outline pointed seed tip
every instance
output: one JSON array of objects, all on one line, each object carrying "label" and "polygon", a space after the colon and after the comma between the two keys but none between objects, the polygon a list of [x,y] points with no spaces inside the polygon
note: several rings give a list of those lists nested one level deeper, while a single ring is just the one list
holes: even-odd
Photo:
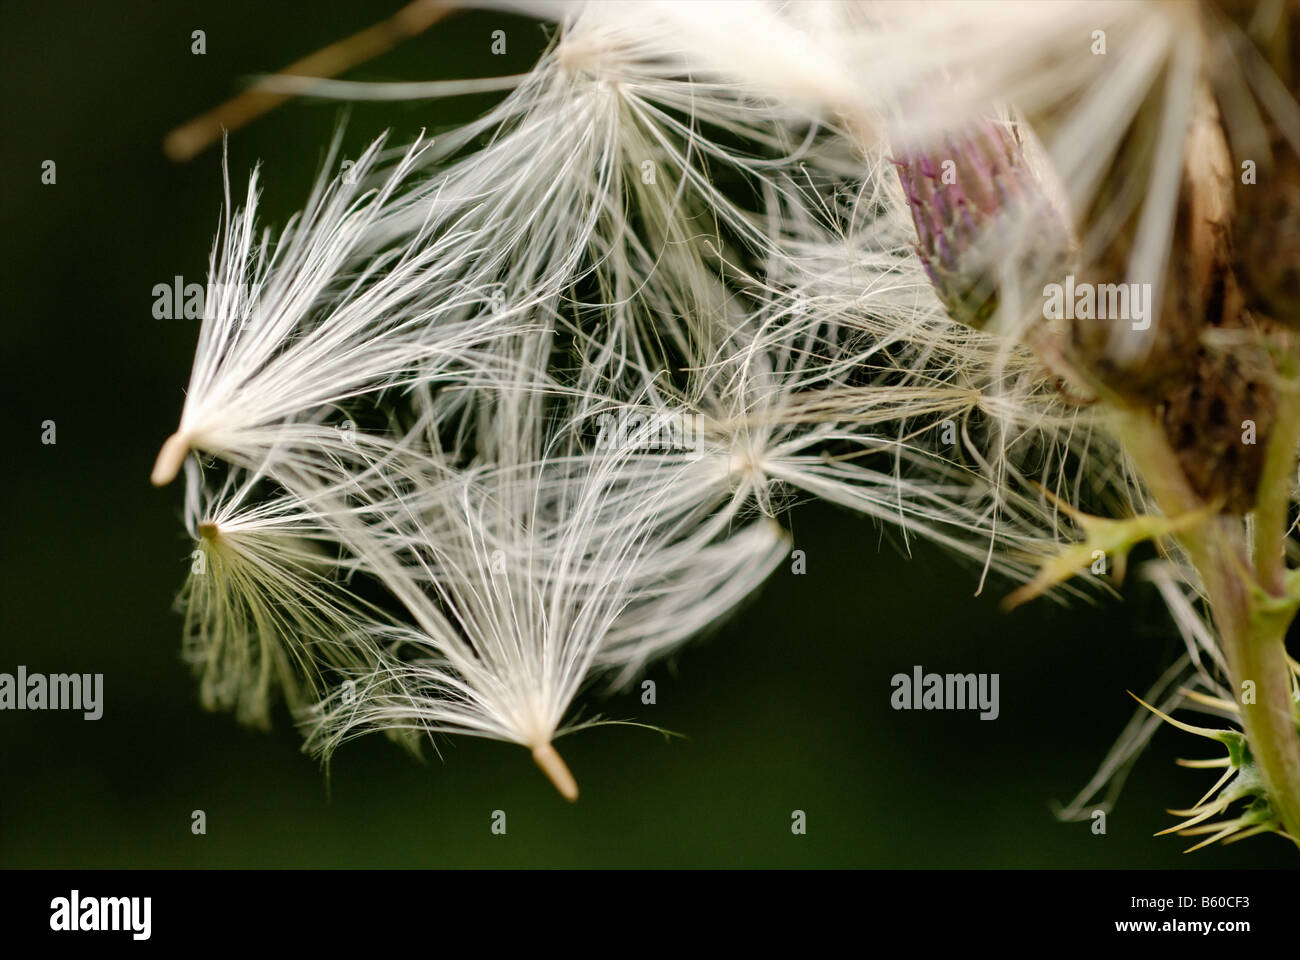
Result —
[{"label": "pointed seed tip", "polygon": [[151,483],[157,487],[162,487],[171,483],[179,472],[186,456],[190,450],[189,441],[178,433],[174,433],[163,443],[150,476]]},{"label": "pointed seed tip", "polygon": [[578,789],[576,781],[560,756],[551,743],[547,742],[533,748],[532,753],[534,760],[563,797],[571,802],[576,802],[578,795]]}]

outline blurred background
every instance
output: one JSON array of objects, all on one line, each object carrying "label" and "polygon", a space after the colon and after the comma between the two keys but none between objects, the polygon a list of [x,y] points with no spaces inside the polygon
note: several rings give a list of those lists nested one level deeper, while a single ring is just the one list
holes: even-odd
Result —
[{"label": "blurred background", "polygon": [[[576,806],[562,801],[521,747],[457,738],[422,765],[379,736],[345,745],[327,777],[306,755],[285,712],[270,735],[239,728],[228,715],[204,713],[180,651],[180,618],[171,608],[191,551],[181,524],[181,484],[155,491],[147,479],[159,443],[176,425],[199,324],[152,318],[153,287],[178,275],[202,283],[222,197],[218,149],[180,166],[162,156],[166,131],[233,94],[250,75],[278,68],[389,15],[397,3],[230,3],[7,4],[0,59],[5,82],[3,359],[8,431],[0,561],[0,671],[104,673],[104,717],[92,723],[71,712],[0,712],[0,867],[1294,867],[1295,849],[1273,836],[1184,856],[1187,839],[1152,837],[1209,787],[1213,774],[1174,767],[1173,757],[1214,755],[1188,735],[1162,729],[1130,778],[1103,836],[1053,818],[1052,801],[1068,801],[1089,778],[1133,709],[1126,690],[1142,693],[1182,649],[1151,590],[1131,584],[1123,600],[1066,608],[1042,601],[1005,615],[997,605],[1008,586],[993,582],[977,597],[978,571],[914,543],[909,557],[892,533],[837,509],[804,503],[789,518],[807,573],[782,568],[734,619],[653,669],[658,703],[643,706],[638,693],[583,699],[584,711],[653,724],[683,734],[680,740],[621,725],[578,733],[559,745],[583,792]],[[523,72],[547,41],[547,26],[489,11],[463,12],[348,75],[354,79],[414,81]],[[295,101],[230,137],[230,168],[235,194],[262,161],[264,222],[281,226],[305,198],[343,111],[335,104]],[[989,723],[972,712],[894,712],[889,678],[918,664],[932,672],[1000,673],[1001,716]],[[344,156],[390,127],[398,140],[451,127],[483,111],[491,95],[439,101],[351,108]],[[492,31],[506,31],[507,54],[491,56]],[[207,835],[191,834],[191,811],[206,813]],[[490,833],[493,810],[506,812],[507,835]],[[807,835],[791,834],[792,811],[806,812]],[[41,184],[42,161],[57,162],[57,183]],[[57,444],[40,443],[44,420],[57,422]],[[206,54],[191,54],[193,30],[205,31]]]}]

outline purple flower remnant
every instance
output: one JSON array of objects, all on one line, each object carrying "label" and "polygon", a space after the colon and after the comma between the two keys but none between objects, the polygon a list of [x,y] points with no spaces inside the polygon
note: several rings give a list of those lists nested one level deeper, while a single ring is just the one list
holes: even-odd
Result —
[{"label": "purple flower remnant", "polygon": [[[906,151],[894,161],[911,211],[917,237],[916,249],[937,295],[954,320],[982,329],[997,310],[996,258],[1014,252],[1020,259],[1016,273],[1025,283],[1024,294],[1034,296],[1034,282],[1046,273],[1044,266],[1063,267],[1068,243],[1063,224],[1043,197],[1038,182],[1026,166],[1020,142],[1009,128],[993,121],[984,121],[965,134],[946,137],[942,143],[928,150]],[[1009,235],[1008,224],[1023,230],[1034,224],[1036,237]],[[1026,216],[1032,203],[1035,214]],[[1017,210],[1014,219],[1006,215]]]}]

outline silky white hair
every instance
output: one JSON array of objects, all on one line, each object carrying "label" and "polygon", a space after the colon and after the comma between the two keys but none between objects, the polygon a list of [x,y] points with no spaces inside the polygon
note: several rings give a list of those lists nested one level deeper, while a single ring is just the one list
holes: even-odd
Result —
[{"label": "silky white hair", "polygon": [[[337,140],[302,213],[274,238],[257,226],[258,172],[236,210],[227,194],[204,319],[179,427],[163,447],[152,479],[165,484],[185,465],[190,535],[209,544],[212,563],[185,586],[187,650],[201,671],[205,701],[262,724],[278,687],[321,757],[362,732],[476,735],[524,745],[567,797],[578,791],[552,742],[579,727],[581,692],[595,683],[625,686],[650,662],[723,619],[757,590],[791,546],[780,519],[797,499],[818,498],[949,550],[1006,580],[1023,581],[1078,532],[1062,513],[1088,505],[1131,510],[1145,495],[1101,417],[1019,340],[1025,307],[1008,295],[999,330],[976,331],[949,318],[927,279],[894,165],[897,144],[925,144],[978,116],[1016,126],[1049,200],[1066,217],[1088,205],[1135,112],[1162,76],[1166,96],[1129,272],[1156,276],[1167,258],[1192,93],[1207,52],[1174,5],[1113,3],[520,3],[496,5],[556,20],[559,30],[533,69],[520,77],[380,86],[282,77],[282,90],[345,99],[450,96],[483,89],[508,91],[497,105],[464,127],[394,148],[382,137],[339,173]],[[1174,557],[1156,581],[1188,638],[1190,577]],[[1073,809],[1110,781],[1150,732],[1130,731]],[[1125,55],[1105,64],[1087,50],[1093,29],[1125,42]]]}]

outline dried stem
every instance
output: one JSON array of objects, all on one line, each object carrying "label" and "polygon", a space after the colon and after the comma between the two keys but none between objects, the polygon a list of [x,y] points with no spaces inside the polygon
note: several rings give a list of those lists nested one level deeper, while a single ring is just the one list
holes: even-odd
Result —
[{"label": "dried stem", "polygon": [[[414,0],[389,18],[322,49],[283,68],[280,75],[326,78],[333,77],[386,52],[405,40],[424,31],[455,10],[455,5],[447,0]],[[177,162],[188,161],[220,139],[224,131],[237,130],[290,99],[294,95],[266,90],[263,84],[256,84],[247,90],[170,132],[164,140],[163,149],[169,158]]]}]

